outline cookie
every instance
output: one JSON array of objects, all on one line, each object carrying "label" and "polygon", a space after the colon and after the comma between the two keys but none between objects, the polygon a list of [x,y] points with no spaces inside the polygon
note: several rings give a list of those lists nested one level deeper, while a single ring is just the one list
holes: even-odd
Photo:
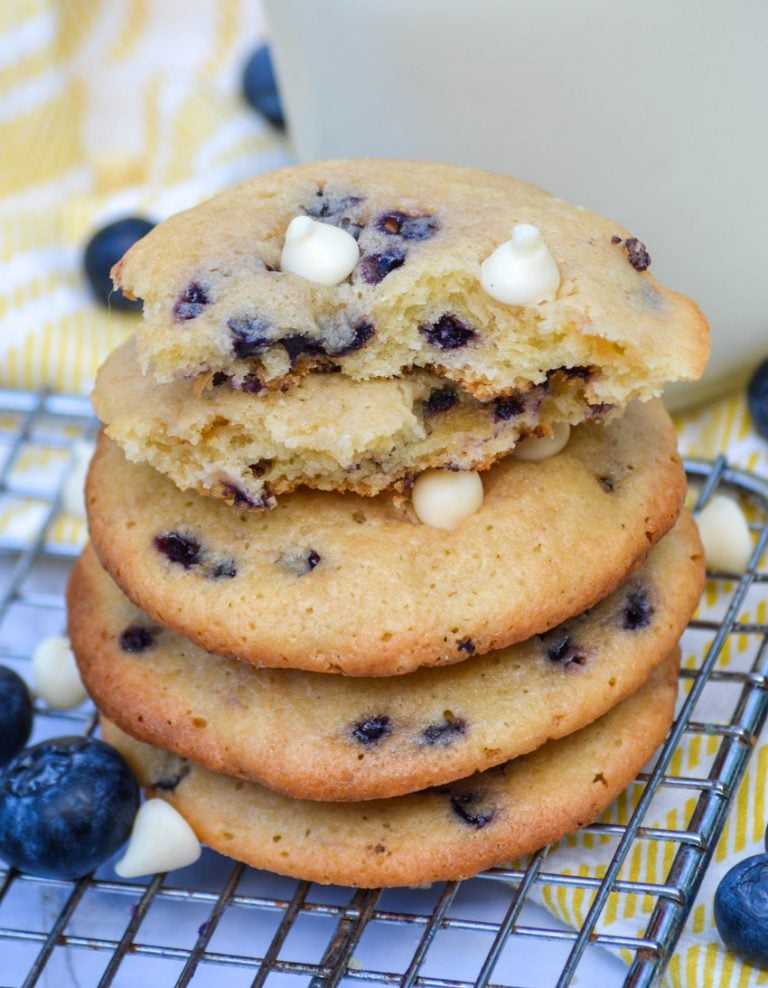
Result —
[{"label": "cookie", "polygon": [[220,852],[257,867],[316,882],[372,887],[400,885],[464,878],[517,855],[531,852],[593,821],[627,785],[660,745],[673,717],[677,685],[677,656],[661,665],[645,686],[592,724],[566,738],[546,744],[532,753],[456,783],[390,799],[353,803],[294,800],[253,783],[219,774],[130,738],[107,721],[102,721],[103,736],[125,756],[140,782],[152,795],[166,799],[182,813],[201,840]]},{"label": "cookie", "polygon": [[[651,259],[642,244],[614,222],[509,177],[452,165],[366,159],[307,164],[258,176],[160,224],[128,252],[112,271],[117,288],[144,301],[144,321],[138,332],[140,359],[159,381],[215,373],[228,375],[237,386],[256,379],[261,385],[321,366],[341,367],[353,379],[397,376],[407,369],[427,368],[485,400],[545,382],[547,373],[562,367],[584,376],[586,403],[599,408],[657,395],[666,381],[697,378],[709,353],[706,320],[691,301],[662,287],[647,270]],[[484,262],[506,242],[517,225],[540,231],[548,274],[543,285],[534,250],[522,246],[512,261],[512,276],[522,271],[522,300],[503,301],[488,292]],[[299,216],[312,234],[320,224],[323,244],[310,272],[285,256],[287,226]],[[340,283],[320,283],[339,259]]]},{"label": "cookie", "polygon": [[250,512],[176,489],[172,482],[148,466],[130,464],[115,443],[101,436],[89,473],[86,493],[91,539],[101,562],[125,593],[156,621],[210,651],[259,664],[365,676],[405,674],[423,665],[450,664],[547,630],[612,592],[672,525],[681,508],[686,486],[671,422],[660,401],[635,405],[607,426],[586,423],[576,428],[562,453],[540,462],[501,461],[483,475],[483,506],[452,532],[421,525],[384,495],[364,499],[351,494],[299,491],[284,497],[271,512]]},{"label": "cookie", "polygon": [[250,779],[297,798],[344,801],[389,797],[462,778],[508,760],[582,728],[639,688],[674,647],[698,601],[704,581],[703,557],[695,524],[686,512],[628,582],[601,603],[543,636],[447,668],[422,670],[403,677],[367,679],[288,670],[261,669],[206,653],[184,639],[160,628],[129,602],[101,568],[89,546],[72,572],[68,594],[70,635],[84,682],[100,710],[130,735],[196,761],[209,769]]},{"label": "cookie", "polygon": [[133,462],[145,462],[169,476],[179,488],[213,496],[250,508],[274,507],[275,496],[303,486],[372,496],[429,468],[485,469],[527,435],[550,432],[555,423],[582,421],[584,381],[575,393],[565,372],[552,374],[547,382],[519,395],[482,403],[436,376],[422,370],[399,378],[354,381],[342,374],[309,374],[287,393],[276,390],[259,397],[221,385],[201,390],[188,379],[160,385],[139,370],[132,341],[114,351],[100,371],[92,399],[98,416],[108,425],[107,432]]}]

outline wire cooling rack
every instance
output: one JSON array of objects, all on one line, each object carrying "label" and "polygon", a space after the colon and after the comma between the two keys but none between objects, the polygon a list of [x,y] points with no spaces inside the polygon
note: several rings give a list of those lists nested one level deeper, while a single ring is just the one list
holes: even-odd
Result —
[{"label": "wire cooling rack", "polygon": [[[768,579],[756,566],[768,543],[768,482],[718,462],[688,462],[689,476],[700,485],[700,506],[717,490],[724,487],[749,502],[756,548],[746,574],[713,573],[723,603],[721,618],[692,621],[690,634],[705,634],[709,643],[700,666],[684,669],[679,714],[662,751],[632,789],[634,810],[627,826],[598,823],[587,830],[614,843],[603,880],[564,874],[547,867],[547,848],[529,857],[520,868],[495,868],[470,881],[403,890],[358,890],[319,886],[251,870],[208,851],[194,867],[142,881],[119,881],[108,864],[78,883],[43,879],[0,868],[0,985],[143,985],[306,985],[317,988],[360,982],[433,988],[494,985],[623,984],[640,987],[655,983],[671,957],[768,710],[768,625],[740,620],[749,593]],[[73,439],[94,434],[95,424],[88,401],[40,393],[0,391],[0,660],[29,678],[29,655],[40,637],[64,630],[63,587],[83,531],[60,517],[61,484],[71,466]],[[654,904],[642,936],[616,936],[600,930],[600,919],[612,894],[651,898]],[[662,884],[633,882],[622,877],[622,867],[638,841],[674,847],[673,861]],[[684,829],[670,830],[643,824],[653,798],[672,786],[695,794],[695,807]],[[583,889],[593,898],[580,929],[568,928],[534,903],[545,889]],[[95,731],[95,712],[88,703],[74,712],[56,712],[37,705],[33,741],[59,734]],[[717,741],[707,772],[695,778],[672,773],[673,754],[686,733]],[[729,682],[739,694],[729,716],[705,723],[695,719],[696,705],[709,683]],[[723,667],[722,655],[735,635],[753,641],[749,668],[736,672]],[[628,968],[600,948],[627,951],[632,960]]]}]

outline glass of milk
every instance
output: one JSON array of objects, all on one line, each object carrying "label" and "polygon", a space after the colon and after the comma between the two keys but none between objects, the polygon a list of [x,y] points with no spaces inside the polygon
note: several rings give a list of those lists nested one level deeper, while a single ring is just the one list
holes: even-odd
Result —
[{"label": "glass of milk", "polygon": [[565,198],[613,217],[647,245],[658,280],[693,297],[710,317],[714,352],[705,378],[696,385],[672,386],[667,397],[676,408],[712,396],[739,382],[768,350],[768,132],[765,111],[768,89],[768,5],[761,0],[646,0],[642,3],[611,0],[331,0],[264,0],[282,95],[298,156],[303,160],[366,155],[450,161],[484,167],[525,178]]}]

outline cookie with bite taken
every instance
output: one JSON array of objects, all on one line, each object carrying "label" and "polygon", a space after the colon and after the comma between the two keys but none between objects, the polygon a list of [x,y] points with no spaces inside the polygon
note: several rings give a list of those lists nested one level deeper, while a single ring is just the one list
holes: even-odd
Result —
[{"label": "cookie with bite taken", "polygon": [[658,395],[666,381],[693,379],[701,373],[709,350],[706,322],[692,301],[662,286],[649,272],[650,256],[642,244],[618,224],[518,180],[472,168],[422,162],[362,159],[313,163],[262,174],[162,223],[135,245],[113,269],[114,284],[126,294],[144,299],[144,320],[138,331],[137,351],[141,367],[159,382],[223,374],[229,386],[250,390],[285,385],[310,370],[339,369],[354,381],[396,377],[412,370],[425,369],[483,401],[541,386],[554,371],[572,370],[572,388],[580,393],[584,418],[635,399]]}]

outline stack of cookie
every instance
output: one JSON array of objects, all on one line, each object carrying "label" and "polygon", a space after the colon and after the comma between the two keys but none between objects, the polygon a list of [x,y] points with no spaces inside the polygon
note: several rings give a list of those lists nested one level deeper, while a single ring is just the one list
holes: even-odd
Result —
[{"label": "stack of cookie", "polygon": [[145,319],[135,338],[112,355],[101,371],[93,402],[106,427],[90,469],[87,502],[92,543],[73,571],[69,594],[70,633],[85,684],[102,712],[104,736],[125,754],[146,789],[174,804],[208,845],[250,864],[313,880],[376,887],[460,877],[548,842],[594,819],[653,753],[671,722],[676,692],[677,642],[701,592],[704,564],[695,525],[682,509],[686,485],[670,420],[656,396],[666,381],[697,377],[707,357],[706,323],[692,303],[654,281],[645,247],[613,223],[509,178],[452,166],[382,161],[316,163],[261,176],[165,222],[132,248],[113,273],[121,290],[144,299]]}]

